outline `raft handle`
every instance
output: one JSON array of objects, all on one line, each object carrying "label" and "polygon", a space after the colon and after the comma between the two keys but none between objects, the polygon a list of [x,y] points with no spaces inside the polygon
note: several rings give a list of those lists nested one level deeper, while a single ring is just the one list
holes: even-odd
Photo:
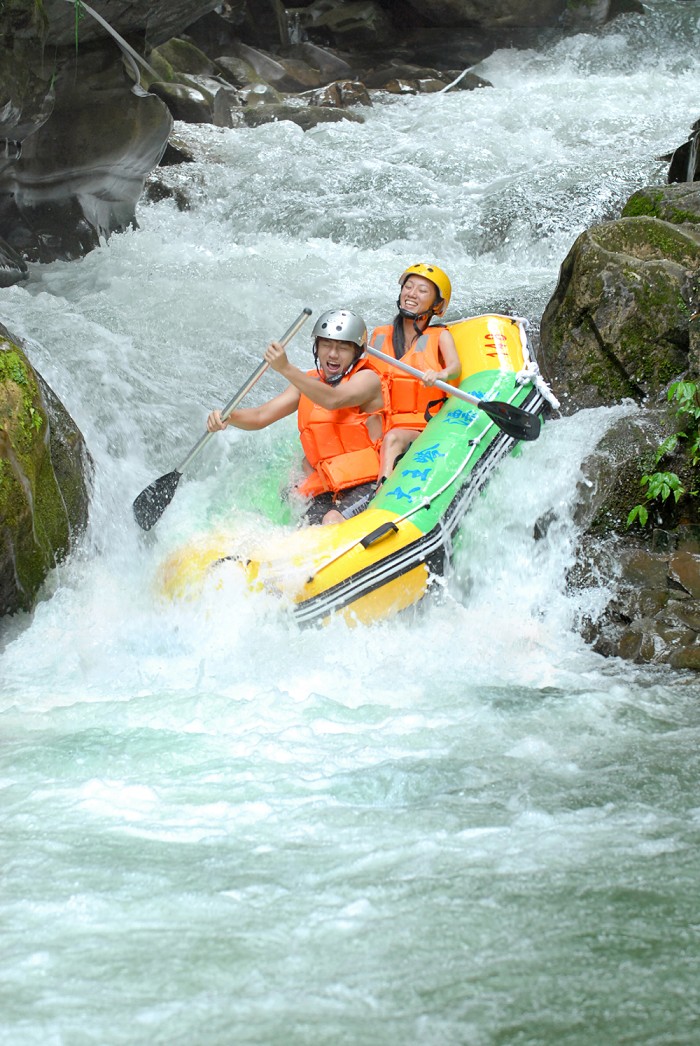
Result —
[{"label": "raft handle", "polygon": [[360,544],[366,549],[378,541],[383,539],[391,533],[398,533],[398,526],[392,521],[387,521],[368,534],[360,540]]}]

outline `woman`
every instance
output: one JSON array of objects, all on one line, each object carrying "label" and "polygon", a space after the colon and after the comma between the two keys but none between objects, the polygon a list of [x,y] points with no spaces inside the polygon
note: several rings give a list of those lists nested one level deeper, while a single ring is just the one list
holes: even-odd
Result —
[{"label": "woman", "polygon": [[210,432],[219,431],[230,425],[243,430],[258,430],[296,412],[304,455],[303,466],[305,477],[296,489],[302,495],[313,499],[306,513],[307,522],[328,524],[348,518],[375,488],[379,467],[379,442],[382,438],[384,405],[380,378],[364,357],[367,335],[364,320],[347,310],[331,310],[320,316],[312,331],[315,371],[304,372],[290,363],[280,343],[272,342],[263,355],[271,367],[289,381],[288,389],[259,407],[236,409],[223,422],[219,411],[214,411],[208,416],[207,427]]},{"label": "woman", "polygon": [[386,432],[382,443],[378,483],[382,482],[392,470],[397,459],[427,425],[427,408],[442,400],[432,387],[436,380],[457,383],[461,374],[461,364],[452,335],[443,325],[431,325],[432,316],[441,317],[446,312],[451,296],[451,283],[445,272],[432,264],[420,263],[406,269],[399,278],[400,293],[397,303],[399,311],[392,324],[375,328],[370,341],[371,346],[422,371],[422,380],[406,375],[389,364],[373,358],[372,363],[381,374],[387,400]]}]

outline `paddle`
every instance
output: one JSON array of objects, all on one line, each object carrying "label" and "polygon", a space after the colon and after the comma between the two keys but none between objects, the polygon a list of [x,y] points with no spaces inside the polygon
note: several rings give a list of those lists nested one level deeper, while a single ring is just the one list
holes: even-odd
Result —
[{"label": "paddle", "polygon": [[[178,468],[158,478],[140,493],[133,503],[133,510],[136,521],[143,530],[150,530],[158,521],[172,499],[184,470],[212,437],[213,433],[207,431],[198,441]],[[270,365],[263,360],[221,412],[222,420],[226,420],[256,383]],[[284,347],[293,338],[311,314],[311,309],[306,308],[278,341]]]},{"label": "paddle", "polygon": [[[501,401],[482,401],[477,397],[439,380],[434,383],[436,387],[447,394],[464,400],[476,406],[483,411],[508,435],[517,440],[531,441],[537,439],[540,433],[540,421],[539,417],[508,403]],[[368,346],[366,351],[370,355],[394,367],[418,378],[422,378],[423,372],[374,348]]]}]

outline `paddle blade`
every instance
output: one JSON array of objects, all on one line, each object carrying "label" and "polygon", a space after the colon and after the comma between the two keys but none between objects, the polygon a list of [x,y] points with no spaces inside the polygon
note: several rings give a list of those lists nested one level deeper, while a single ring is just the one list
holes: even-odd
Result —
[{"label": "paddle blade", "polygon": [[485,412],[506,434],[517,440],[530,441],[536,440],[540,433],[540,421],[539,417],[513,405],[500,401],[485,401],[479,403],[479,408]]},{"label": "paddle blade", "polygon": [[136,521],[142,530],[149,530],[158,521],[173,497],[182,474],[176,470],[173,471],[157,479],[140,493],[133,503],[133,510]]}]

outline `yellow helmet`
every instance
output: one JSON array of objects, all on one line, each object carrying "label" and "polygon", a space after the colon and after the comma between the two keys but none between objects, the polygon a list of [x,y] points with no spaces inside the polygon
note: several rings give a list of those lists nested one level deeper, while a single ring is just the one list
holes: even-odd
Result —
[{"label": "yellow helmet", "polygon": [[443,316],[449,305],[451,297],[451,283],[445,272],[436,266],[425,263],[418,263],[407,268],[400,277],[399,283],[402,288],[408,276],[414,274],[426,278],[436,286],[439,297],[431,310],[436,316]]}]

